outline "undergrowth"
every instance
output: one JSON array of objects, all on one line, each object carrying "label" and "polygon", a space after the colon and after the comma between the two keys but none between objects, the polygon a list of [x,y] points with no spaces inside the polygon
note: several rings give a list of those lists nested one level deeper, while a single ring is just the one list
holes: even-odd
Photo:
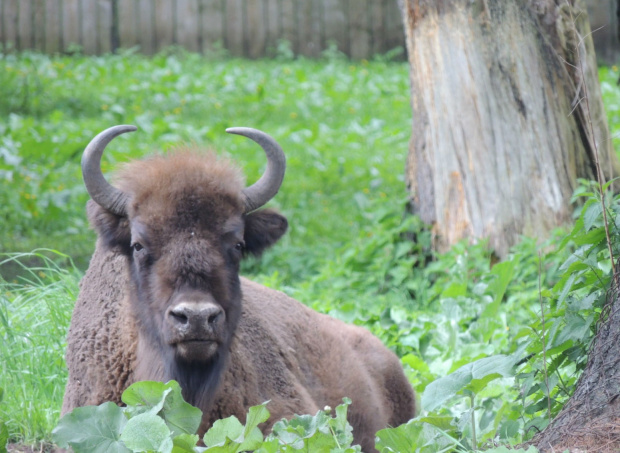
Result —
[{"label": "undergrowth", "polygon": [[[406,373],[422,400],[422,413],[409,424],[381,433],[384,451],[461,451],[525,441],[544,428],[567,400],[583,367],[610,279],[611,265],[602,227],[602,211],[592,184],[583,180],[574,197],[582,199],[573,230],[557,232],[543,244],[525,237],[502,263],[494,264],[485,244],[456,244],[447,254],[432,254],[428,233],[418,219],[407,216],[402,177],[409,127],[407,66],[379,61],[354,65],[342,60],[255,62],[232,60],[209,62],[189,54],[169,53],[149,59],[133,55],[68,58],[27,54],[0,58],[0,148],[0,173],[9,187],[0,193],[0,212],[5,226],[0,246],[5,253],[51,244],[81,258],[76,269],[66,255],[48,251],[2,254],[0,286],[0,386],[4,391],[0,406],[0,444],[5,434],[12,441],[48,441],[58,420],[65,380],[64,341],[81,271],[92,248],[93,234],[87,230],[83,206],[86,196],[79,178],[79,157],[84,145],[95,133],[113,124],[136,123],[141,131],[119,139],[106,155],[105,172],[122,161],[187,140],[229,150],[249,175],[258,175],[265,159],[245,141],[223,134],[224,127],[239,125],[263,128],[279,140],[289,156],[288,176],[276,202],[293,225],[289,236],[262,260],[244,263],[244,274],[264,284],[281,289],[315,309],[369,329],[401,357]],[[619,198],[606,195],[613,242],[617,244],[620,210]],[[604,97],[618,96],[617,87],[604,83],[619,77],[614,69],[602,71]],[[608,108],[614,131],[616,109]],[[330,423],[325,412],[320,423]]]}]

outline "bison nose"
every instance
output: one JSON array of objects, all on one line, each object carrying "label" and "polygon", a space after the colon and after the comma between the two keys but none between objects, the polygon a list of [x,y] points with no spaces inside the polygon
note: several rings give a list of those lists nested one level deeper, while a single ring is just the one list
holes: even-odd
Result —
[{"label": "bison nose", "polygon": [[169,309],[168,314],[169,321],[177,328],[198,328],[213,327],[223,319],[224,312],[220,306],[212,303],[194,303],[182,302]]}]

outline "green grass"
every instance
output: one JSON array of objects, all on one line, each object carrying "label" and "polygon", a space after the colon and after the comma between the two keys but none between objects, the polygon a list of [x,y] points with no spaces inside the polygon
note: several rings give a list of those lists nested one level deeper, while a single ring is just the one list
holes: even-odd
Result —
[{"label": "green grass", "polygon": [[[411,119],[407,65],[380,61],[352,63],[335,58],[322,61],[294,60],[275,61],[207,60],[194,54],[170,53],[149,59],[135,55],[89,58],[49,57],[37,54],[7,55],[0,59],[0,148],[0,175],[9,185],[0,195],[0,216],[8,227],[0,235],[0,251],[26,251],[51,245],[73,257],[80,268],[85,268],[94,237],[87,227],[83,206],[88,198],[81,182],[79,163],[84,146],[98,132],[114,124],[137,124],[139,131],[116,140],[104,157],[103,170],[112,170],[121,162],[182,143],[192,142],[230,153],[242,165],[250,183],[256,179],[265,165],[264,155],[249,140],[225,134],[227,126],[249,126],[265,130],[279,141],[287,154],[288,168],[283,187],[274,203],[289,216],[292,229],[285,240],[286,255],[280,262],[292,276],[302,278],[315,268],[316,260],[357,233],[365,220],[362,209],[369,199],[399,196],[404,192],[403,174]],[[316,253],[297,258],[310,244]]]},{"label": "green grass", "polygon": [[3,257],[2,263],[9,261],[20,265],[21,260],[35,256],[44,264],[40,267],[24,269],[19,283],[8,283],[0,278],[0,355],[2,366],[0,373],[0,386],[5,390],[3,400],[0,404],[0,419],[6,422],[13,439],[23,438],[31,442],[48,439],[51,430],[57,422],[67,374],[64,358],[65,340],[73,304],[78,292],[77,284],[79,276],[75,269],[59,269],[47,256],[51,251],[43,250],[26,255],[18,254]]},{"label": "green grass", "polygon": [[[94,235],[88,228],[83,211],[87,196],[81,182],[79,162],[84,145],[99,131],[114,124],[137,124],[138,132],[116,139],[104,156],[104,171],[111,172],[119,163],[183,142],[194,142],[228,152],[242,165],[251,183],[266,164],[260,150],[246,139],[224,134],[227,126],[251,126],[270,132],[282,145],[289,160],[284,186],[272,204],[288,215],[291,232],[261,260],[244,263],[243,273],[262,283],[283,290],[316,309],[368,328],[401,356],[407,373],[420,395],[433,382],[478,359],[496,354],[533,355],[531,360],[520,367],[518,376],[489,381],[476,395],[479,440],[498,435],[501,442],[521,440],[529,426],[543,427],[547,420],[541,386],[539,276],[550,317],[547,327],[556,326],[549,340],[565,341],[557,346],[553,411],[559,410],[578,376],[592,331],[586,324],[596,318],[601,296],[591,307],[567,310],[559,297],[567,270],[559,267],[572,247],[555,254],[563,233],[558,233],[541,246],[526,237],[503,264],[491,268],[491,257],[484,245],[459,244],[439,257],[430,251],[430,236],[417,219],[406,216],[406,192],[403,178],[411,121],[407,64],[382,61],[351,63],[333,56],[319,61],[278,59],[273,61],[213,60],[174,51],[150,59],[135,55],[92,57],[51,57],[35,54],[5,55],[0,58],[0,177],[5,185],[0,194],[0,251],[11,254],[0,257],[0,388],[4,389],[0,420],[7,423],[12,440],[45,441],[57,421],[66,377],[63,358],[66,332],[80,276],[94,247]],[[430,415],[454,422],[449,432],[467,444],[472,437],[467,417],[470,399],[454,395]],[[612,131],[619,131],[617,69],[602,69],[601,78]],[[607,273],[604,250],[590,261]],[[52,252],[21,253],[40,247],[52,247],[74,258]],[[566,340],[559,333],[581,332]],[[586,286],[568,294],[588,294]]]}]

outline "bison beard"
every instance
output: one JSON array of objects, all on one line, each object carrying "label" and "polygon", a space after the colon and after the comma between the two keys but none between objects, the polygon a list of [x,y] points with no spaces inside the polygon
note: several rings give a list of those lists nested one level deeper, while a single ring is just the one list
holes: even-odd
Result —
[{"label": "bison beard", "polygon": [[257,130],[238,128],[231,132],[250,137],[262,146],[268,157],[267,171],[257,183],[245,189],[240,171],[231,163],[215,157],[213,153],[181,151],[128,164],[114,188],[103,178],[98,164],[105,145],[118,134],[134,130],[128,126],[116,126],[95,137],[84,153],[83,168],[87,188],[94,201],[88,202],[88,216],[100,239],[83,280],[70,327],[66,357],[69,373],[62,413],[79,406],[112,401],[119,403],[123,390],[136,380],[178,380],[187,401],[204,411],[200,432],[204,433],[216,419],[233,415],[243,420],[249,407],[269,400],[270,419],[262,428],[267,431],[279,418],[314,412],[327,405],[336,407],[346,395],[354,400],[348,412],[355,440],[366,451],[374,451],[374,435],[380,429],[405,423],[415,415],[415,396],[397,357],[367,331],[313,311],[288,296],[239,277],[239,262],[246,254],[258,254],[278,241],[288,228],[286,218],[270,209],[256,210],[276,194],[284,174],[284,154],[272,138]]}]

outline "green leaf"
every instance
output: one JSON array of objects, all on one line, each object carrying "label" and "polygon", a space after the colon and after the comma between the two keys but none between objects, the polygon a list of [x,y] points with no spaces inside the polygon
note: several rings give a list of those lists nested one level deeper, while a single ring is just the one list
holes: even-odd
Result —
[{"label": "green leaf", "polygon": [[[205,434],[203,438],[203,441],[207,447],[223,446],[230,442],[235,440],[242,436],[244,431],[244,427],[238,419],[234,415],[227,418],[215,421],[213,425]],[[209,448],[206,450],[210,452]]]},{"label": "green leaf", "polygon": [[594,201],[588,205],[584,206],[585,210],[583,212],[584,226],[586,233],[591,229],[602,214],[602,206],[598,200],[591,199],[587,202]]},{"label": "green leaf", "polygon": [[501,376],[512,376],[515,361],[512,357],[504,355],[497,355],[481,359],[463,366],[452,373],[429,384],[426,388],[422,396],[422,407],[427,411],[432,411],[438,407],[448,399],[454,396],[474,380],[481,380],[480,383],[475,383],[475,387],[479,392],[488,382],[483,379],[493,376],[491,380]]},{"label": "green leaf", "polygon": [[121,434],[120,438],[125,444],[129,448],[135,452],[147,452],[172,453],[173,444],[170,431],[163,419],[156,415],[149,413],[143,413],[129,419]]},{"label": "green leaf", "polygon": [[128,407],[128,413],[132,416],[147,412],[160,415],[164,420],[174,436],[182,434],[194,434],[199,427],[202,417],[202,412],[183,400],[180,384],[173,380],[166,383],[151,381],[141,381],[133,384],[124,391],[121,398]]},{"label": "green leaf", "polygon": [[173,438],[173,446],[172,453],[195,453],[195,448],[199,440],[199,436],[196,434],[191,435],[189,434],[182,434]]},{"label": "green leaf", "polygon": [[62,448],[72,448],[75,453],[126,453],[131,451],[120,440],[120,434],[128,421],[122,409],[112,402],[108,402],[98,406],[89,406],[77,408],[62,418],[52,433],[52,440]]},{"label": "green leaf", "polygon": [[[507,288],[513,276],[516,262],[516,259],[496,264],[492,269],[491,274],[497,277],[488,285],[487,290],[493,298],[493,302],[487,305],[480,317],[494,317],[496,316]],[[485,336],[485,342],[489,339],[493,332],[488,332]]]},{"label": "green leaf", "polygon": [[396,453],[405,452],[415,452],[417,449],[418,440],[424,427],[420,424],[410,422],[395,428],[388,428],[381,430],[376,433],[376,441],[375,445],[378,450],[382,452],[392,452]]}]

